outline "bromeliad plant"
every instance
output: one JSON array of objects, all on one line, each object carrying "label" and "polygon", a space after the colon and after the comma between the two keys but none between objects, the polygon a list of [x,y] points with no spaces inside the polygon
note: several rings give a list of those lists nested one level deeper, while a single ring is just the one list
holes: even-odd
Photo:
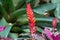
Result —
[{"label": "bromeliad plant", "polygon": [[[34,39],[38,39],[39,40],[39,38],[42,39],[46,40],[44,39],[49,40],[49,39],[52,40],[59,39],[60,37],[59,38],[60,33],[59,35],[60,29],[60,5],[59,7],[60,1],[58,0],[59,1],[53,0],[48,0],[50,1],[45,0],[47,1],[41,0],[43,1],[39,0],[0,0],[0,21],[1,19],[0,24],[0,36],[4,37],[2,36],[9,38],[7,37],[13,38],[11,39],[18,38],[19,37],[20,39],[20,35],[22,38],[26,38],[22,36],[20,34],[30,33],[31,34],[31,38]],[[13,28],[12,25],[9,25],[9,23],[12,23],[13,24]],[[56,36],[55,33],[58,33]],[[57,28],[57,32],[55,32],[56,30]],[[28,35],[29,37],[30,39],[30,35]],[[41,34],[43,35],[38,35]],[[15,36],[10,36],[13,35]],[[34,11],[34,15],[33,13]],[[28,24],[29,22],[29,26]],[[2,27],[3,26],[5,27]],[[19,36],[18,35],[19,33]]]},{"label": "bromeliad plant", "polygon": [[[28,20],[29,20],[30,32],[31,33],[32,40],[34,40],[35,36],[38,37],[36,36],[36,32],[37,31],[35,26],[35,18],[34,17],[34,15],[30,5],[30,3],[27,3],[27,8],[26,11],[27,11]],[[57,32],[57,33],[55,34],[55,32],[56,30],[55,30],[57,25],[57,21],[59,21],[55,18],[52,19],[52,30],[50,31],[50,30],[48,30],[48,28],[45,27],[44,29],[44,33],[48,37],[44,39],[47,40],[49,39],[49,40],[60,40],[60,33]],[[41,36],[42,37],[43,35]],[[53,31],[51,32],[51,31]],[[58,33],[58,34],[57,33]],[[35,36],[34,35],[35,35]]]},{"label": "bromeliad plant", "polygon": [[49,28],[45,28],[44,31],[48,39],[49,37],[49,40],[60,40],[60,34],[57,30],[56,28],[57,24],[57,19],[55,18],[53,18],[52,23],[52,30],[51,31],[47,29]]},{"label": "bromeliad plant", "polygon": [[30,3],[25,4],[27,5],[26,11],[27,11],[28,20],[29,20],[30,31],[32,38],[34,38],[34,34],[35,36],[37,29],[36,31],[35,22],[36,22],[34,16],[33,12],[31,8]]}]

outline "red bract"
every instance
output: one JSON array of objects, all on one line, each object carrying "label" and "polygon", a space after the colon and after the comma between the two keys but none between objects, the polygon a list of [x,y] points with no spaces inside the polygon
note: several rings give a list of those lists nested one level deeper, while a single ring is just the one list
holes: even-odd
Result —
[{"label": "red bract", "polygon": [[31,36],[34,36],[32,35],[36,33],[35,23],[37,21],[35,20],[33,12],[31,8],[30,3],[27,3],[26,8],[26,10],[28,18],[30,29]]},{"label": "red bract", "polygon": [[57,19],[55,18],[53,18],[52,23],[52,27],[55,29],[57,25]]}]

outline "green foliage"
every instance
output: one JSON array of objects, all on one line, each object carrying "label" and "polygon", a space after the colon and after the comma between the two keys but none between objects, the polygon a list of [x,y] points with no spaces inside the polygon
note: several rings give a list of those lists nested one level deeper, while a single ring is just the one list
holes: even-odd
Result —
[{"label": "green foliage", "polygon": [[54,12],[55,17],[60,19],[60,11],[59,13],[60,9],[60,0],[56,1],[58,0],[52,0],[52,3],[55,3],[56,5],[57,6],[55,11]]},{"label": "green foliage", "polygon": [[[22,1],[24,0],[19,0],[19,1],[16,6],[16,9],[22,8],[25,4],[23,4],[27,1],[26,0]],[[14,0],[14,1],[15,1],[16,0]]]},{"label": "green foliage", "polygon": [[12,12],[10,16],[12,17],[10,18],[17,18],[24,14],[25,14],[25,8],[21,8],[23,9],[14,10],[16,11]]},{"label": "green foliage", "polygon": [[[0,19],[0,26],[2,26],[3,25],[6,26],[6,29],[3,32],[0,32],[0,35],[3,36],[7,37],[7,36],[10,37],[14,39],[14,38],[17,38],[18,36],[17,34],[19,33],[29,33],[30,31],[29,32],[28,19],[27,19],[27,15],[26,15],[26,3],[30,2],[32,9],[34,13],[35,19],[36,19],[36,25],[37,27],[36,28],[37,28],[37,32],[43,32],[43,29],[44,27],[48,27],[49,28],[50,27],[51,28],[52,27],[52,20],[53,18],[58,18],[57,30],[58,29],[58,31],[60,31],[60,1],[58,0],[58,1],[57,0],[51,0],[51,2],[48,3],[44,3],[42,2],[42,4],[40,4],[40,2],[39,2],[39,5],[35,7],[35,5],[37,1],[36,0],[0,0],[0,14],[1,14],[1,17],[4,17],[2,19]],[[9,22],[15,25],[10,25],[8,24]],[[17,33],[16,35],[17,35],[16,37],[14,33]],[[50,15],[45,15],[46,13]],[[14,36],[11,36],[11,35],[14,35]],[[40,27],[43,27],[43,28]],[[11,28],[13,28],[11,29]],[[14,32],[12,33],[12,32]],[[8,35],[8,34],[10,34]],[[13,27],[12,27],[13,26]]]},{"label": "green foliage", "polygon": [[0,36],[3,37],[7,37],[12,27],[12,25],[9,25],[3,17],[0,21],[0,26],[6,26],[6,27],[1,33],[0,31]]},{"label": "green foliage", "polygon": [[14,40],[17,38],[18,38],[18,34],[16,33],[9,33],[8,37],[12,38]]},{"label": "green foliage", "polygon": [[9,12],[13,12],[15,9],[13,3],[13,1],[11,0],[2,0],[2,3],[5,9]]},{"label": "green foliage", "polygon": [[52,10],[56,8],[56,6],[54,4],[50,3],[46,4],[44,4],[34,8],[33,11],[38,14],[43,15],[43,14]]}]

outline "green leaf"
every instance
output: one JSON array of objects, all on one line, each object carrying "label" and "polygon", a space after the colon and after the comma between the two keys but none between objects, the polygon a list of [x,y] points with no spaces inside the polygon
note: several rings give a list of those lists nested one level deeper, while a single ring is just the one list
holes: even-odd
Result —
[{"label": "green leaf", "polygon": [[30,27],[28,26],[24,25],[19,28],[23,29],[28,29]]},{"label": "green leaf", "polygon": [[1,21],[0,26],[4,25],[4,26],[8,24],[4,18],[3,17],[0,21],[0,23]]},{"label": "green leaf", "polygon": [[16,7],[19,1],[20,3],[20,0],[12,0],[14,5],[14,7]]},{"label": "green leaf", "polygon": [[18,38],[18,34],[16,33],[9,33],[8,37],[12,38],[14,40]]},{"label": "green leaf", "polygon": [[26,0],[27,3],[31,2],[31,0]]},{"label": "green leaf", "polygon": [[29,28],[30,27],[25,25],[20,27],[25,33],[26,33],[30,32]]},{"label": "green leaf", "polygon": [[36,26],[44,28],[45,27],[52,27],[52,23],[44,22],[38,22],[40,21],[36,22]]},{"label": "green leaf", "polygon": [[11,32],[18,33],[22,32],[22,29],[19,27],[13,27],[11,30]]},{"label": "green leaf", "polygon": [[12,12],[15,10],[13,3],[13,1],[11,0],[2,0],[2,3],[6,10],[11,13]]},{"label": "green leaf", "polygon": [[60,33],[60,21],[57,26],[57,29]]},{"label": "green leaf", "polygon": [[8,16],[6,11],[3,6],[1,2],[0,3],[0,11],[3,17],[5,17],[6,20],[8,20]]},{"label": "green leaf", "polygon": [[43,30],[44,29],[42,29],[38,27],[37,26],[37,31],[41,32],[42,34]]},{"label": "green leaf", "polygon": [[31,31],[28,29],[24,29],[22,30],[26,33],[29,33]]},{"label": "green leaf", "polygon": [[0,36],[3,37],[7,37],[12,27],[12,25],[10,25],[6,22],[4,18],[3,17],[0,21],[0,26],[6,26],[5,31],[4,29],[1,33],[0,31]]},{"label": "green leaf", "polygon": [[34,12],[38,14],[43,15],[43,14],[56,8],[55,4],[49,3],[47,4],[41,5],[33,9]]},{"label": "green leaf", "polygon": [[22,15],[25,14],[25,8],[21,8],[23,9],[19,9],[11,13],[10,16],[12,18],[17,18]]},{"label": "green leaf", "polygon": [[60,1],[60,0],[56,1],[58,0],[51,0],[52,3],[59,3]]},{"label": "green leaf", "polygon": [[55,17],[60,19],[60,6],[59,4],[54,12]]},{"label": "green leaf", "polygon": [[21,17],[17,19],[17,23],[18,21],[20,25],[28,23],[28,21],[27,17],[22,17],[21,19]]},{"label": "green leaf", "polygon": [[[54,18],[48,17],[42,17],[40,18],[36,18],[36,21],[40,21],[47,22],[52,22],[52,19]],[[59,19],[57,22],[59,23]]]},{"label": "green leaf", "polygon": [[[26,0],[19,0],[18,4],[16,5],[16,9],[18,9],[22,7],[25,3]],[[14,0],[14,1],[15,1],[16,0]]]},{"label": "green leaf", "polygon": [[54,12],[55,17],[60,19],[60,0],[56,1],[58,0],[52,0],[52,3],[56,4],[57,7],[56,8]]}]

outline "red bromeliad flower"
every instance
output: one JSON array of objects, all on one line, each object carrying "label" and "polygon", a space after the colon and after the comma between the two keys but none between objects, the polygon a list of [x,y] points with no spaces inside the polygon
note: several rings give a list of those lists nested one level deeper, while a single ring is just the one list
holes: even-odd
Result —
[{"label": "red bromeliad flower", "polygon": [[55,29],[57,25],[57,20],[58,19],[54,18],[52,20],[52,27]]},{"label": "red bromeliad flower", "polygon": [[26,8],[28,18],[30,29],[31,36],[34,38],[33,34],[36,34],[36,30],[35,25],[36,20],[35,20],[33,12],[31,8],[30,3],[27,3]]}]

